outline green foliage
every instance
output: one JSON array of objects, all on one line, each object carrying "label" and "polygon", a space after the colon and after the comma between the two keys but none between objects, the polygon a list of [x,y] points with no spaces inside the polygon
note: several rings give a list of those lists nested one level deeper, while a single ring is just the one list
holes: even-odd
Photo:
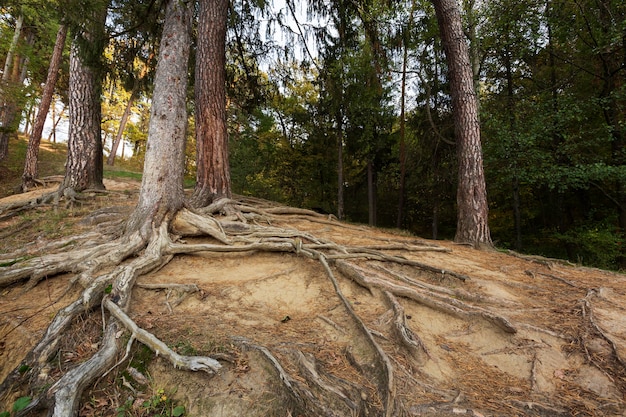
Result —
[{"label": "green foliage", "polygon": [[564,233],[556,233],[554,237],[564,245],[574,247],[573,253],[568,256],[580,264],[594,266],[606,269],[616,269],[620,267],[617,262],[624,243],[622,237],[617,233],[614,225],[608,222],[596,222],[583,224]]},{"label": "green foliage", "polygon": [[17,399],[14,403],[12,408],[13,412],[18,412],[24,410],[31,402],[32,398],[28,396],[24,396]]},{"label": "green foliage", "polygon": [[12,413],[7,411],[3,412],[0,412],[0,417],[11,417],[12,414],[14,415],[19,412],[25,409],[31,403],[32,399],[32,398],[28,396],[24,396],[19,398],[13,403],[12,409]]}]

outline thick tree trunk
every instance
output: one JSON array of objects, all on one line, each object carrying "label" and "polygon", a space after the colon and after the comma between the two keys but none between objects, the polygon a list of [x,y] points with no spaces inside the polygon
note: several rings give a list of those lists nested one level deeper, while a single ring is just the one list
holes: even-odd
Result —
[{"label": "thick tree trunk", "polygon": [[167,4],[166,15],[154,82],[154,88],[143,175],[138,204],[127,224],[127,232],[139,231],[145,236],[150,236],[153,228],[177,213],[183,205],[184,200],[183,187],[183,170],[187,120],[186,103],[186,95],[188,79],[188,62],[191,40],[190,34],[193,2],[189,2],[188,6],[177,0],[170,0]]},{"label": "thick tree trunk", "polygon": [[101,130],[101,105],[102,73],[99,62],[105,46],[104,37],[104,29],[107,13],[108,2],[103,2],[93,13],[87,27],[78,31],[72,44],[70,56],[69,101],[69,124],[68,151],[65,178],[59,189],[60,193],[70,189],[78,192],[87,189],[104,189],[103,180],[103,148]]},{"label": "thick tree trunk", "polygon": [[103,155],[101,129],[101,82],[98,69],[88,66],[81,55],[78,44],[74,41],[71,48],[70,59],[69,102],[69,126],[68,149],[65,178],[61,186],[61,190],[68,188],[78,192],[90,188],[103,189]]},{"label": "thick tree trunk", "polygon": [[40,105],[29,141],[26,156],[24,171],[22,177],[22,191],[25,191],[35,186],[35,180],[38,175],[38,153],[44,124],[51,104],[55,86],[58,78],[58,72],[62,58],[62,54],[68,30],[66,25],[61,25],[59,28],[52,56],[50,61],[48,73],[45,86],[43,91]]},{"label": "thick tree trunk", "polygon": [[198,40],[197,45],[195,81],[197,167],[196,184],[191,204],[198,207],[206,206],[214,200],[223,197],[231,198],[231,186],[228,149],[228,140],[226,119],[225,66],[225,46],[228,11],[228,0],[199,0]]},{"label": "thick tree trunk", "polygon": [[488,222],[488,207],[484,175],[478,111],[478,103],[474,87],[472,69],[469,57],[468,47],[465,41],[460,15],[456,0],[433,0],[449,69],[450,87],[454,116],[459,168],[457,198],[458,211],[457,230],[455,238],[457,242],[470,243],[475,246],[492,246]]}]

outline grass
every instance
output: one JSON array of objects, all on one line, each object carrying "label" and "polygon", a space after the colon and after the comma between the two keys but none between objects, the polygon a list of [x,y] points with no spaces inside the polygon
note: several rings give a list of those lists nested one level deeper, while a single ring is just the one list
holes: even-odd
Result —
[{"label": "grass", "polygon": [[[9,153],[6,159],[0,162],[0,198],[14,194],[21,183],[21,177],[23,172],[28,140],[25,136],[21,136],[9,140]],[[39,178],[57,175],[64,175],[67,152],[67,146],[63,143],[54,143],[43,140],[39,150]],[[131,161],[117,161],[117,165],[112,167],[105,165],[104,172],[104,177],[109,179],[120,178],[126,179],[141,180],[141,173],[134,170],[138,164]]]},{"label": "grass", "polygon": [[[0,162],[0,198],[13,194],[17,188],[21,183],[21,178],[24,168],[24,164],[27,147],[27,139],[23,137],[9,139],[9,154],[4,160]],[[64,167],[66,159],[66,148],[65,144],[56,144],[42,140],[42,146],[39,153],[39,176],[44,177],[64,174]]]},{"label": "grass", "polygon": [[[24,135],[9,140],[9,154],[6,159],[0,162],[0,198],[14,194],[20,185],[23,172],[28,140]],[[67,151],[67,146],[63,143],[54,143],[42,140],[39,152],[39,178],[57,175],[64,175]],[[116,179],[142,181],[143,162],[132,158],[124,160],[117,159],[114,166],[104,165],[104,171],[103,175],[105,179]],[[186,178],[183,185],[187,188],[193,187],[195,183],[194,179]]]}]

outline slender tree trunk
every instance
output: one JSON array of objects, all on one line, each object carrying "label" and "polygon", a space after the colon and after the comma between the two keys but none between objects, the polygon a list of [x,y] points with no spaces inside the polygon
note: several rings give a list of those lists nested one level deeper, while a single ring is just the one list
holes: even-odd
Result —
[{"label": "slender tree trunk", "polygon": [[50,61],[48,73],[39,108],[32,132],[30,136],[26,155],[24,171],[22,177],[22,191],[26,191],[35,186],[35,180],[38,175],[38,156],[42,133],[46,118],[49,110],[58,76],[59,69],[62,58],[62,54],[68,30],[67,26],[62,24],[59,28],[52,56]]},{"label": "slender tree trunk", "polygon": [[433,0],[448,65],[453,109],[459,166],[457,198],[458,214],[455,241],[471,244],[475,246],[492,246],[488,222],[488,207],[484,174],[478,112],[478,103],[474,87],[472,69],[462,27],[460,15],[456,0]]},{"label": "slender tree trunk", "polygon": [[170,0],[166,7],[166,14],[155,77],[150,120],[142,181],[138,203],[127,224],[127,232],[140,231],[145,236],[151,235],[153,227],[174,216],[184,204],[183,181],[183,169],[187,122],[186,97],[188,78],[188,63],[191,40],[191,23],[193,2],[186,4],[178,0]]},{"label": "slender tree trunk", "polygon": [[57,118],[56,111],[56,104],[55,102],[52,106],[52,117],[53,125],[48,138],[48,141],[52,141],[53,143],[57,143],[56,137],[56,133],[57,127],[61,120],[62,120],[63,116],[65,113],[65,107],[63,107]]},{"label": "slender tree trunk", "polygon": [[402,228],[404,221],[404,214],[406,174],[406,131],[405,112],[406,78],[408,55],[408,49],[407,40],[405,36],[403,54],[403,65],[401,85],[401,98],[400,121],[400,133],[399,156],[400,168],[399,191],[399,195],[396,228]]},{"label": "slender tree trunk", "polygon": [[11,72],[11,65],[13,61],[14,54],[22,31],[24,17],[20,14],[17,19],[13,37],[6,57],[5,64],[3,70],[3,81],[8,80]]},{"label": "slender tree trunk", "polygon": [[122,141],[123,133],[128,121],[132,107],[137,97],[137,92],[135,88],[134,88],[121,119],[119,127],[115,138],[113,141],[110,153],[107,159],[107,165],[113,166],[116,156],[117,150],[119,146]]},{"label": "slender tree trunk", "polygon": [[372,161],[368,161],[367,166],[368,207],[368,217],[369,225],[375,226],[377,221],[376,204],[376,176],[374,164]]},{"label": "slender tree trunk", "polygon": [[197,168],[196,184],[191,204],[198,207],[207,205],[217,198],[232,197],[228,149],[228,139],[226,119],[225,66],[225,47],[228,12],[228,0],[199,0],[198,39],[197,46],[195,82]]},{"label": "slender tree trunk", "polygon": [[6,57],[2,78],[2,82],[0,86],[0,94],[2,101],[0,111],[0,162],[8,155],[8,144],[10,135],[14,120],[14,114],[16,110],[15,100],[11,91],[11,85],[12,65],[14,62],[14,55],[20,37],[22,33],[23,23],[23,15],[19,15],[17,19],[13,37]]},{"label": "slender tree trunk", "polygon": [[337,216],[339,220],[343,220],[345,216],[344,187],[344,177],[343,154],[343,122],[342,124],[343,117],[341,109],[339,109],[337,117],[337,176],[338,180],[337,187]]}]

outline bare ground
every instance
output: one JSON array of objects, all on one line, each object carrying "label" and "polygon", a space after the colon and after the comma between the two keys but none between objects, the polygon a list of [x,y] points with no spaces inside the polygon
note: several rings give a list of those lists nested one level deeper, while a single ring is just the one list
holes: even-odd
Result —
[{"label": "bare ground", "polygon": [[[540,258],[525,258],[495,251],[481,251],[444,241],[430,241],[399,233],[343,223],[330,219],[291,213],[262,219],[274,227],[315,237],[317,244],[336,244],[338,248],[360,248],[357,257],[336,249],[331,271],[336,278],[336,288],[323,263],[303,255],[262,251],[242,253],[201,252],[176,256],[162,269],[140,277],[134,291],[130,318],[182,354],[203,354],[219,359],[224,367],[214,376],[175,369],[160,356],[147,355],[136,344],[130,349],[129,358],[97,382],[83,398],[80,415],[114,416],[126,402],[128,415],[143,415],[139,404],[163,389],[192,416],[256,416],[381,415],[392,395],[397,404],[386,415],[427,416],[465,415],[484,416],[626,416],[626,277],[620,274],[573,266]],[[39,339],[57,311],[74,300],[80,292],[69,274],[46,278],[25,292],[28,283],[14,284],[0,291],[0,381],[7,377]],[[57,229],[45,222],[54,209],[45,207],[0,221],[1,254],[23,247],[25,256],[37,255],[38,248],[52,236],[56,239],[96,227],[85,221],[90,213],[129,212],[134,202],[136,183],[107,182],[110,193],[56,212]],[[77,320],[55,359],[54,372],[63,373],[94,353],[99,347],[103,313],[99,309]],[[16,397],[0,394],[0,411],[8,410]],[[129,377],[130,365],[147,378],[147,384]],[[207,242],[207,238],[188,238],[189,243]],[[5,206],[24,196],[0,200]],[[253,201],[260,206],[277,208],[269,202]],[[149,287],[161,283],[170,288]],[[128,337],[118,333],[122,344]]]}]

